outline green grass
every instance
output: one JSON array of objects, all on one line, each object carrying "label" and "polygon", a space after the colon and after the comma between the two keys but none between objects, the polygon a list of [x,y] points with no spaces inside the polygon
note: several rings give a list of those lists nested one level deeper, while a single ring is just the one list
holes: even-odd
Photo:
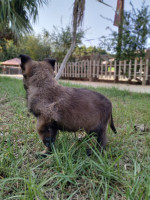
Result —
[{"label": "green grass", "polygon": [[[52,154],[45,159],[36,159],[36,152],[42,151],[44,147],[40,140],[35,128],[36,119],[27,112],[25,96],[22,81],[8,78],[0,78],[0,200],[9,199],[18,200],[24,200],[69,199],[78,199],[83,200],[87,199],[94,200],[108,199],[115,200],[150,200],[150,107],[150,94],[143,94],[131,93],[127,91],[120,91],[116,89],[94,88],[89,88],[103,94],[111,100],[113,105],[113,113],[115,125],[119,134],[115,135],[108,127],[108,136],[109,142],[103,156],[101,155],[95,147],[95,139],[86,137],[78,139],[77,135],[82,133],[73,134],[75,133],[60,132],[58,137]],[[147,132],[134,131],[134,124],[144,124],[147,128]],[[92,156],[88,157],[85,152],[88,145],[92,150]],[[72,85],[67,84],[67,86],[72,87]]]}]

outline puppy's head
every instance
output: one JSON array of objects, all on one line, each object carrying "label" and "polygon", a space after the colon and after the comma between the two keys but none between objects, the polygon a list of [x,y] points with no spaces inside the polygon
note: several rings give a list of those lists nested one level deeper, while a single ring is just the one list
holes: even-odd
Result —
[{"label": "puppy's head", "polygon": [[[29,86],[29,81],[31,77],[41,74],[42,77],[42,73],[44,73],[44,71],[48,72],[53,77],[54,77],[54,73],[55,59],[46,58],[42,61],[35,61],[31,59],[28,55],[20,54],[21,62],[21,66],[23,77],[23,81],[25,90],[27,90]],[[41,77],[40,76],[37,76],[37,79]]]}]

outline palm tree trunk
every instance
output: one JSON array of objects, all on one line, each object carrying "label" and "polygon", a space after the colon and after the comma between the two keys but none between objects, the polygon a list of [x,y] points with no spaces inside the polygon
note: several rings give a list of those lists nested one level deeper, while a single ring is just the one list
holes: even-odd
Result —
[{"label": "palm tree trunk", "polygon": [[66,55],[63,60],[63,62],[62,62],[59,70],[55,78],[57,81],[59,80],[67,63],[71,55],[74,50],[76,42],[76,34],[77,24],[76,22],[75,27],[73,27],[74,31],[73,29],[73,34],[72,41],[71,45]]},{"label": "palm tree trunk", "polygon": [[76,43],[76,35],[77,29],[82,22],[84,14],[85,6],[85,0],[75,0],[73,10],[73,23],[72,30],[73,28],[72,37],[72,42],[70,47],[64,59],[56,76],[55,79],[58,81],[61,76],[66,65],[75,47]]}]

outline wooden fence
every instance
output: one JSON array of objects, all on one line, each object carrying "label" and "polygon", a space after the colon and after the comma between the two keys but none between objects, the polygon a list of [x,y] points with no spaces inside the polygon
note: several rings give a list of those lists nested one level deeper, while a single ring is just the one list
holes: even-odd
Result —
[{"label": "wooden fence", "polygon": [[2,74],[14,74],[12,75],[17,74],[22,74],[22,71],[20,67],[18,66],[19,67],[9,66],[3,66],[1,67],[0,65],[0,70]]},{"label": "wooden fence", "polygon": [[[94,80],[108,80],[112,81],[116,79],[117,75],[119,81],[125,81],[138,80],[145,84],[148,79],[150,76],[148,73],[150,66],[150,61],[149,59],[143,60],[138,60],[137,59],[130,61],[125,61],[127,60],[116,62],[118,61],[106,61],[100,62],[100,60],[95,60],[91,61],[87,60],[83,60],[78,62],[69,62],[65,68],[63,74],[62,73],[62,78],[78,79],[81,79],[86,80],[87,79],[91,81]],[[60,67],[60,63],[56,63],[55,65],[55,69],[56,73],[57,73]]]}]

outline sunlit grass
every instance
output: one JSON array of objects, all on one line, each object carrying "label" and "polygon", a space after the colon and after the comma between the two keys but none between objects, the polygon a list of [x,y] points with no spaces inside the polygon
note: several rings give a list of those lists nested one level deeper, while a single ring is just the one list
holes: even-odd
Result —
[{"label": "sunlit grass", "polygon": [[[102,93],[112,101],[114,121],[118,132],[116,136],[108,127],[108,136],[109,142],[103,155],[99,153],[96,147],[96,142],[94,137],[90,138],[87,136],[79,140],[77,134],[64,132],[60,132],[57,138],[53,153],[46,158],[37,160],[36,153],[42,151],[44,147],[38,136],[35,127],[36,119],[27,112],[25,96],[22,81],[8,78],[0,78],[0,199],[22,199],[26,200],[65,199],[91,199],[95,200],[104,199],[111,199],[146,200],[150,199],[150,121],[150,94],[143,94],[131,93],[127,91],[120,91],[116,89],[94,88],[90,87],[88,88]],[[134,124],[144,124],[147,129],[145,132],[135,131]],[[86,147],[91,148],[92,154],[89,158],[86,154]],[[64,84],[70,87],[73,85]]]}]

